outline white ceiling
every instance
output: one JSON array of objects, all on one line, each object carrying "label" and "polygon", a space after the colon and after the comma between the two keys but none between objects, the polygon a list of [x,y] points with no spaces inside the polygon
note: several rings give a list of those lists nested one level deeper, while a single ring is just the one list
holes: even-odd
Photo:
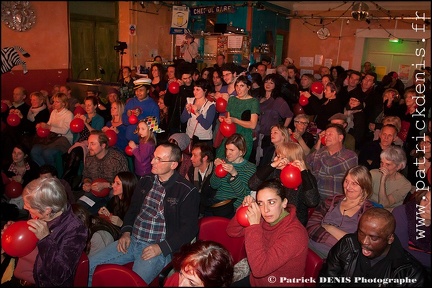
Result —
[{"label": "white ceiling", "polygon": [[[356,1],[351,2],[343,1],[263,1],[294,11],[325,11],[340,6],[340,7],[334,10],[345,10]],[[431,10],[431,3],[428,1],[380,1],[376,2],[368,1],[362,1],[368,5],[370,10],[377,10],[377,5],[383,9],[390,10]]]}]

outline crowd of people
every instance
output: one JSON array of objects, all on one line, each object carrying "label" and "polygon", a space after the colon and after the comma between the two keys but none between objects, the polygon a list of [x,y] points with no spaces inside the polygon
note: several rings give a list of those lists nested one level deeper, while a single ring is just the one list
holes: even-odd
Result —
[{"label": "crowd of people", "polygon": [[[396,71],[379,81],[373,71],[346,70],[339,66],[320,68],[318,75],[300,74],[291,61],[273,68],[277,72],[267,74],[271,61],[257,63],[244,67],[226,61],[220,54],[215,65],[196,72],[196,64],[182,61],[165,68],[159,61],[151,65],[150,76],[136,79],[129,67],[123,67],[119,89],[109,89],[105,102],[97,91],[88,91],[81,101],[73,96],[68,85],[55,85],[51,93],[33,92],[29,95],[24,87],[15,87],[12,101],[2,100],[1,124],[2,148],[2,232],[15,221],[26,220],[38,239],[37,248],[27,256],[17,259],[14,271],[7,280],[9,285],[72,286],[74,271],[81,253],[88,254],[90,266],[89,287],[97,265],[104,263],[129,265],[146,283],[150,283],[171,262],[176,272],[166,282],[173,286],[287,286],[295,283],[278,282],[283,278],[301,278],[304,274],[308,250],[312,250],[325,261],[321,277],[412,278],[420,286],[430,281],[430,188],[431,135],[430,78],[427,70],[416,70],[411,84],[401,88]],[[231,219],[226,232],[232,237],[244,237],[250,275],[239,280],[230,253],[217,243],[201,241],[192,244],[198,232],[200,217],[219,216]],[[288,169],[298,171],[299,186],[289,188],[283,179],[289,178]],[[245,205],[249,226],[243,226],[234,215]],[[24,188],[20,195],[11,194],[8,184],[17,182]],[[188,38],[182,49],[193,57],[193,38]],[[84,123],[80,133],[73,130],[74,119]],[[310,88],[318,81],[324,90],[320,94]],[[2,261],[8,264],[11,258],[2,251]],[[17,124],[8,120],[13,113],[19,119]],[[301,103],[300,97],[306,97],[308,103]],[[278,281],[270,282],[273,275]]]}]

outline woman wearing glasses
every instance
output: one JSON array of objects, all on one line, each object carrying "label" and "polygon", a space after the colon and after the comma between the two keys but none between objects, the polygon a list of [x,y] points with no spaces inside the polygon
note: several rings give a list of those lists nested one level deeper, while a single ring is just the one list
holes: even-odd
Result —
[{"label": "woman wearing glasses", "polygon": [[301,147],[302,147],[305,154],[307,156],[310,152],[315,143],[315,139],[314,135],[307,131],[307,128],[309,124],[309,117],[305,114],[298,114],[294,119],[294,131],[290,131],[291,137],[291,138],[294,142],[298,142]]}]

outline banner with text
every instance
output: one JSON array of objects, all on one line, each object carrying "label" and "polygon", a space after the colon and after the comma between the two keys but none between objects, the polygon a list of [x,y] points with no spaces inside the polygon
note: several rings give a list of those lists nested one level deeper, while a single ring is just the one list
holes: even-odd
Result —
[{"label": "banner with text", "polygon": [[191,15],[200,15],[211,14],[230,13],[234,13],[235,11],[235,6],[231,5],[219,5],[217,6],[197,7],[191,9]]}]

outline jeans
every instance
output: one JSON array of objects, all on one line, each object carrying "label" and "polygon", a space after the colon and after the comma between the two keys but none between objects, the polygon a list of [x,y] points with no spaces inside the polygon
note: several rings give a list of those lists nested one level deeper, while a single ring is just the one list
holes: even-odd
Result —
[{"label": "jeans", "polygon": [[113,242],[93,256],[89,257],[89,265],[90,269],[88,286],[91,287],[92,279],[96,266],[100,264],[106,264],[106,263],[123,265],[134,261],[133,269],[146,283],[150,284],[171,260],[171,255],[165,256],[161,254],[148,260],[143,260],[141,257],[143,249],[151,245],[150,243],[145,242],[138,240],[131,234],[131,242],[126,254],[120,253],[117,249],[118,241]]}]

